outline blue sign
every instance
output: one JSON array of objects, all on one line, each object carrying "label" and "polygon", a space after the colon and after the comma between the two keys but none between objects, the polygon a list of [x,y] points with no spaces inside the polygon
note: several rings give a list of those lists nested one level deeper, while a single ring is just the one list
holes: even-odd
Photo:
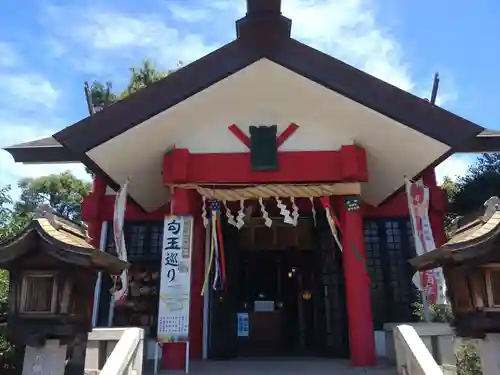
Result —
[{"label": "blue sign", "polygon": [[249,318],[248,313],[237,313],[237,336],[240,337],[248,337],[249,335]]}]

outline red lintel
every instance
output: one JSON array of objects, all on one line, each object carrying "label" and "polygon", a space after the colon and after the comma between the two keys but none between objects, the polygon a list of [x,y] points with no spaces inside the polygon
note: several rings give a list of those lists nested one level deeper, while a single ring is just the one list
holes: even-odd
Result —
[{"label": "red lintel", "polygon": [[300,151],[278,152],[279,170],[275,171],[256,172],[252,171],[250,153],[227,153],[191,154],[187,149],[175,149],[164,155],[163,179],[165,184],[200,183],[294,183],[349,181],[367,181],[368,177],[365,150],[356,145],[347,145],[336,151]]}]

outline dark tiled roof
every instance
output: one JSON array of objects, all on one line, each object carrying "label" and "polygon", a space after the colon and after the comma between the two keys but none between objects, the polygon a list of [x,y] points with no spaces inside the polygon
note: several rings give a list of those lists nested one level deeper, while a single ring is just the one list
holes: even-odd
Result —
[{"label": "dark tiled roof", "polygon": [[454,221],[454,227],[451,232],[451,237],[448,242],[436,249],[417,257],[413,258],[410,262],[416,269],[421,270],[429,269],[439,267],[446,263],[461,263],[487,254],[494,248],[493,244],[495,239],[500,235],[500,199],[497,197],[492,197],[486,201],[482,207],[471,214],[456,218]]},{"label": "dark tiled roof", "polygon": [[[95,248],[87,242],[87,232],[85,226],[80,225],[55,215],[50,206],[42,206],[35,212],[35,217],[25,229],[18,235],[0,244],[0,266],[7,268],[10,263],[19,257],[29,253],[38,249],[42,249],[52,255],[61,260],[78,265],[90,267],[111,272],[115,274],[120,272],[129,266],[127,262],[123,262],[116,257]],[[49,246],[40,246],[39,240],[44,242]],[[66,254],[62,259],[60,256],[61,252]]]}]

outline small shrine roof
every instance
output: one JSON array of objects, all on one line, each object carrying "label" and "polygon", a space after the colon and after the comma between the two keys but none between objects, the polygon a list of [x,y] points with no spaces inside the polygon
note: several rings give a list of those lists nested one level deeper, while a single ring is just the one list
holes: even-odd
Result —
[{"label": "small shrine roof", "polygon": [[72,156],[71,152],[61,144],[53,137],[48,137],[13,145],[5,148],[14,158],[15,160],[19,159],[26,163],[48,163],[65,161],[63,162],[77,162],[80,160]]},{"label": "small shrine roof", "polygon": [[458,217],[454,219],[450,233],[450,239],[442,246],[415,258],[411,259],[410,262],[417,270],[426,270],[442,266],[448,264],[462,264],[468,261],[479,260],[488,255],[494,248],[495,240],[500,234],[500,199],[497,197],[492,197],[486,201],[480,209],[468,215]]},{"label": "small shrine roof", "polygon": [[87,234],[86,227],[63,218],[54,213],[50,206],[45,205],[38,208],[33,219],[20,234],[0,244],[0,267],[9,268],[9,263],[35,249],[39,249],[64,262],[91,268],[107,271],[114,274],[120,273],[124,269],[128,268],[129,264],[112,255],[94,248],[87,240]]}]

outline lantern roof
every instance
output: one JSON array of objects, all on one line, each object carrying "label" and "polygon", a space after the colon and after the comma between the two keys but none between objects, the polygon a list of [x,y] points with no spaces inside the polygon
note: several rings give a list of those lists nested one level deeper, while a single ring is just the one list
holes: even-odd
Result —
[{"label": "lantern roof", "polygon": [[94,268],[100,271],[106,271],[113,274],[118,274],[124,269],[128,268],[129,264],[108,253],[95,248],[87,242],[87,232],[85,226],[74,223],[55,214],[53,209],[47,205],[43,205],[36,210],[34,219],[16,236],[0,243],[0,267],[8,269],[10,264],[17,259],[31,252],[42,251],[62,262],[88,268]]},{"label": "lantern roof", "polygon": [[452,224],[452,229],[449,234],[450,239],[442,246],[410,260],[411,265],[418,270],[422,271],[448,265],[461,265],[465,263],[480,265],[481,262],[486,262],[495,249],[496,241],[500,234],[500,198],[494,196],[487,200],[482,207],[471,214],[455,218]]}]

